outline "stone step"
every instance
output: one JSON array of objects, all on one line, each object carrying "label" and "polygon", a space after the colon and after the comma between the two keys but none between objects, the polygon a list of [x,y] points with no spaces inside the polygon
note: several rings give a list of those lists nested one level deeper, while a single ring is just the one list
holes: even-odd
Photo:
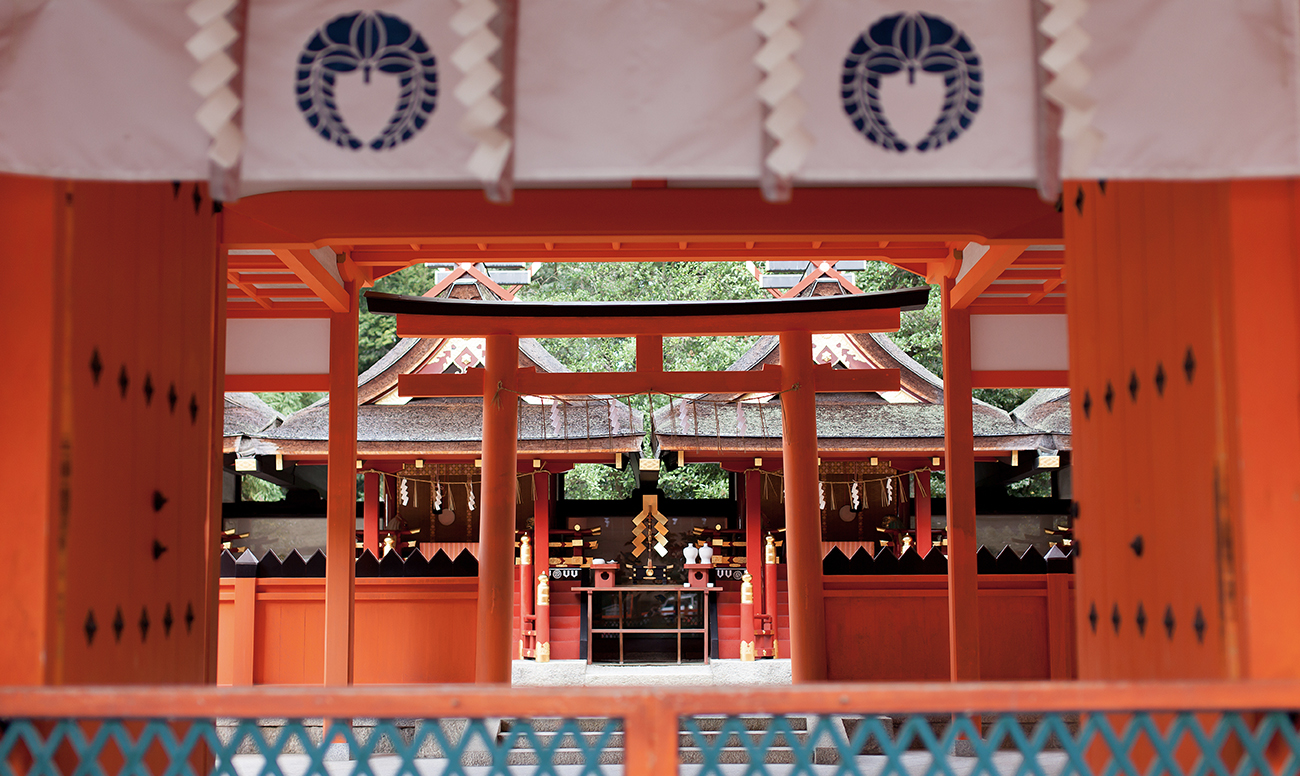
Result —
[{"label": "stone step", "polygon": [[[622,721],[618,719],[589,717],[580,717],[568,720],[576,724],[579,730],[585,734],[589,732],[598,733],[604,730],[622,731]],[[534,718],[529,721],[533,730],[539,733],[556,733],[566,720],[562,718]],[[500,731],[505,732],[512,730],[517,719],[502,719]]]},{"label": "stone step", "polygon": [[[580,765],[586,763],[586,753],[576,748],[562,748],[551,751],[548,758],[550,762],[556,765]],[[750,762],[750,752],[742,747],[727,747],[713,754],[715,762],[726,764],[746,764]],[[763,762],[769,764],[790,764],[796,762],[793,750],[787,747],[770,747],[763,752]],[[507,765],[539,765],[539,760],[537,752],[530,750],[511,750],[507,755]],[[679,749],[679,764],[700,764],[704,762],[704,753],[698,748],[686,749]],[[622,749],[604,749],[598,756],[598,764],[622,764],[624,760],[624,753]]]},{"label": "stone step", "polygon": [[[691,717],[700,731],[716,731],[721,729],[723,724],[732,717],[720,715],[700,715]],[[736,717],[743,725],[745,730],[752,731],[764,731],[769,728],[773,717],[767,715],[743,715]],[[792,731],[807,731],[807,718],[800,716],[785,717],[785,722]]]},{"label": "stone step", "polygon": [[[697,748],[702,744],[709,747],[718,746],[718,738],[724,734],[717,731],[701,731],[697,736],[683,730],[679,734],[679,748]],[[603,746],[607,749],[621,749],[624,745],[624,733],[620,731],[611,733]],[[554,745],[558,732],[539,731],[535,734],[541,746],[549,747]],[[596,731],[582,731],[581,736],[585,746],[589,748],[596,746],[603,733]],[[534,744],[526,737],[515,737],[512,741],[512,750],[531,750]],[[767,735],[766,731],[748,731],[746,736],[751,745],[759,745]],[[725,747],[743,747],[740,736],[733,732],[727,732]],[[789,747],[789,742],[785,733],[777,733],[772,740],[772,745],[776,747]],[[560,743],[562,748],[573,748],[572,733],[564,733],[564,739]],[[795,732],[793,738],[801,744],[806,743],[808,732]],[[507,734],[504,730],[498,741],[504,740]]]}]

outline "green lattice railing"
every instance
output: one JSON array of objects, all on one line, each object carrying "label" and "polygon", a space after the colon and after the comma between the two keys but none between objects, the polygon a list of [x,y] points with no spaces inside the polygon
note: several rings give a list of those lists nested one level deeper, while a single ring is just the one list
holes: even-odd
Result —
[{"label": "green lattice railing", "polygon": [[[411,688],[353,692],[189,689],[57,691],[0,690],[0,776],[299,776],[427,776],[431,774],[537,774],[545,776],[694,773],[704,776],[762,776],[792,773],[879,776],[1194,776],[1296,775],[1300,768],[1300,734],[1292,700],[1300,685],[1136,685],[1092,686],[1083,693],[1047,683],[1004,687],[898,688],[891,694],[878,688],[828,686],[761,691],[664,693],[642,690],[519,692],[457,688]],[[1181,687],[1190,701],[1209,686],[1214,691],[1196,703],[1174,703]],[[353,718],[388,705],[395,711],[387,717]],[[981,715],[944,712],[953,708],[987,708]],[[335,716],[327,721],[304,714],[305,707]],[[1141,708],[1123,701],[1154,694]],[[905,711],[883,715],[878,710],[901,707]],[[1054,691],[1068,696],[1044,701]]]}]

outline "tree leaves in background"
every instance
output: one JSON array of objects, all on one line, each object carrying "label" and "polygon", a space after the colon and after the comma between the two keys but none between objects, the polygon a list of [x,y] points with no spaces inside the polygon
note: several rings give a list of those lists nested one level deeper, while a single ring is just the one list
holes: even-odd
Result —
[{"label": "tree leaves in background", "polygon": [[[373,314],[368,311],[368,306],[363,294],[359,314],[358,375],[368,369],[397,344],[395,316]],[[416,264],[377,280],[373,290],[387,293],[416,296],[422,295],[436,285],[436,270],[423,264]]]}]

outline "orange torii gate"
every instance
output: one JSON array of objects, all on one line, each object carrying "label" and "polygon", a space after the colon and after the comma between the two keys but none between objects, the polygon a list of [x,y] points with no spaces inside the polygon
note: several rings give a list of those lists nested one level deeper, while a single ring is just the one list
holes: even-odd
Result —
[{"label": "orange torii gate", "polygon": [[[404,337],[442,336],[485,337],[485,368],[458,375],[403,375],[398,384],[402,396],[483,396],[483,451],[476,681],[509,683],[510,677],[518,401],[521,395],[560,395],[713,392],[724,384],[727,390],[780,394],[783,413],[783,463],[786,492],[792,667],[796,683],[827,678],[820,543],[815,392],[899,390],[898,370],[833,370],[814,366],[811,335],[843,331],[870,332],[898,330],[900,310],[923,308],[930,292],[928,287],[872,294],[759,301],[602,303],[501,303],[367,293],[370,311],[397,315],[397,333]],[[663,336],[777,334],[780,338],[780,366],[757,372],[666,372],[663,368]],[[542,374],[517,368],[519,337],[636,337],[637,370],[623,373]]]}]

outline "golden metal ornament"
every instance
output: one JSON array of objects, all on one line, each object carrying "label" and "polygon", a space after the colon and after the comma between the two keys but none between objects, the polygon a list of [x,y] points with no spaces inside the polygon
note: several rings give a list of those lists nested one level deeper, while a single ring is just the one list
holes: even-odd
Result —
[{"label": "golden metal ornament", "polygon": [[536,594],[536,603],[539,605],[549,605],[549,584],[547,574],[539,574]]}]

